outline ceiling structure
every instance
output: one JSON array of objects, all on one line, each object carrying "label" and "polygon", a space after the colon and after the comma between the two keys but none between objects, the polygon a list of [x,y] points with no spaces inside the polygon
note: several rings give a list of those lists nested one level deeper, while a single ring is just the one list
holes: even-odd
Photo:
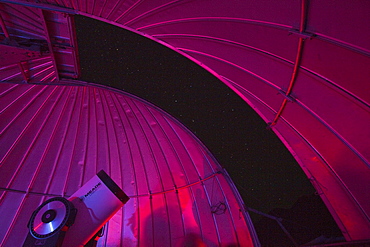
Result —
[{"label": "ceiling structure", "polygon": [[[29,102],[51,89],[45,86],[32,86],[22,84],[73,84],[79,75],[78,56],[73,29],[73,15],[79,14],[100,20],[137,33],[169,47],[202,66],[231,88],[252,107],[271,128],[291,152],[318,192],[348,241],[369,239],[370,233],[370,127],[370,69],[370,2],[365,0],[345,1],[289,0],[282,2],[268,0],[262,1],[170,1],[166,0],[150,1],[37,1],[7,0],[0,3],[1,44],[0,71],[0,80],[5,83],[18,83],[17,87],[1,84],[3,99],[7,95],[14,97],[13,102],[22,102],[22,98],[32,90],[39,90]],[[12,117],[2,129],[0,142],[8,138],[3,132],[14,123],[20,112]],[[7,150],[2,147],[2,160],[14,147],[22,146],[15,139]]]},{"label": "ceiling structure", "polygon": [[129,202],[110,220],[100,241],[99,246],[176,246],[190,242],[201,243],[211,246],[229,245],[246,246],[259,245],[250,219],[244,209],[243,203],[230,178],[204,146],[181,124],[166,113],[144,101],[119,91],[70,81],[65,81],[65,85],[32,85],[8,83],[1,83],[0,88],[1,121],[0,180],[0,213],[2,217],[2,223],[0,227],[0,246],[21,246],[28,233],[27,226],[31,213],[46,200],[52,197],[61,196],[68,198],[98,172],[103,169],[124,191],[130,198]]}]

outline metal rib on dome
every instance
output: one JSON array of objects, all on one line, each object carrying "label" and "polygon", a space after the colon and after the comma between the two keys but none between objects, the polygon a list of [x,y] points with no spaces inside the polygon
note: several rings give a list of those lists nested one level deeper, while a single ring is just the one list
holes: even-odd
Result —
[{"label": "metal rib on dome", "polygon": [[177,121],[155,107],[136,98],[116,91],[89,86],[57,86],[21,85],[2,83],[0,87],[1,122],[0,179],[0,213],[2,217],[0,236],[2,246],[21,246],[27,233],[26,225],[31,212],[52,195],[68,197],[101,169],[105,170],[132,199],[111,219],[101,243],[106,246],[134,246],[138,245],[175,246],[186,241],[199,241],[209,246],[218,246],[222,244],[234,244],[242,246],[251,246],[256,239],[250,239],[254,234],[249,217],[244,213],[244,207],[229,177],[199,141]]},{"label": "metal rib on dome", "polygon": [[188,57],[210,71],[242,97],[247,103],[253,107],[280,138],[291,152],[307,175],[326,204],[348,241],[353,240],[367,239],[370,234],[370,159],[369,146],[370,130],[368,126],[370,119],[369,69],[370,61],[370,19],[368,14],[370,10],[370,2],[366,0],[310,1],[267,1],[159,1],[62,1],[37,1],[8,0],[14,3],[59,11],[74,12],[125,28],[157,41]]}]

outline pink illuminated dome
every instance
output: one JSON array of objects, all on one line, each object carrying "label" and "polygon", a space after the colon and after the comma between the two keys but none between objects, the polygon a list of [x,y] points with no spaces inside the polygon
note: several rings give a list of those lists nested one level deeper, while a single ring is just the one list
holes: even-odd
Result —
[{"label": "pink illuminated dome", "polygon": [[0,225],[0,246],[20,246],[27,234],[27,222],[32,211],[49,198],[57,196],[68,197],[101,169],[105,170],[131,199],[107,224],[104,235],[99,241],[99,246],[182,246],[188,243],[209,246],[260,246],[252,223],[239,194],[229,176],[199,139],[173,117],[145,100],[118,90],[81,81],[74,17],[80,15],[108,23],[146,37],[173,50],[203,67],[236,93],[254,109],[290,151],[322,199],[347,241],[367,241],[370,237],[370,69],[370,2],[366,0],[309,1],[305,0],[226,1],[222,0],[176,1],[162,0],[124,1],[116,0],[72,1],[0,0]]},{"label": "pink illuminated dome", "polygon": [[27,233],[26,225],[31,212],[46,199],[57,196],[69,197],[100,170],[106,171],[131,199],[107,224],[103,238],[99,240],[102,246],[151,246],[152,242],[157,246],[182,246],[181,243],[198,242],[210,246],[217,246],[221,244],[252,245],[254,232],[248,215],[244,213],[243,204],[229,177],[203,145],[182,125],[163,111],[138,98],[107,88],[78,85],[68,86],[32,85],[1,83],[1,109],[3,120],[1,124],[1,188],[8,188],[1,191],[1,209],[2,221],[1,232],[2,246],[21,246]]}]

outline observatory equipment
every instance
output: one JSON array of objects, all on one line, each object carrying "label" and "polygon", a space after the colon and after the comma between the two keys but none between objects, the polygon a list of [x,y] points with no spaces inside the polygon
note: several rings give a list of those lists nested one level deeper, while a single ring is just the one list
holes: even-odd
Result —
[{"label": "observatory equipment", "polygon": [[40,205],[33,213],[28,224],[29,232],[23,246],[59,246],[82,246],[87,244],[103,226],[129,199],[129,198],[109,176],[102,169],[97,175],[92,178],[69,198],[68,200],[62,197],[51,198]]},{"label": "observatory equipment", "polygon": [[33,213],[28,224],[29,232],[23,246],[25,247],[30,246],[62,246],[63,240],[65,236],[66,232],[69,228],[74,222],[77,210],[70,201],[62,197],[56,197],[48,200],[41,204]]}]

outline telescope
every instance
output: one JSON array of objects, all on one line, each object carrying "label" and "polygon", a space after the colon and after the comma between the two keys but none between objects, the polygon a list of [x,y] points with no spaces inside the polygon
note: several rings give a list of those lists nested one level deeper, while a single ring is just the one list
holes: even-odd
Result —
[{"label": "telescope", "polygon": [[105,223],[130,199],[122,190],[107,174],[103,169],[92,178],[71,196],[67,199],[63,197],[55,197],[47,200],[38,207],[32,214],[28,223],[29,232],[24,242],[23,247],[69,247],[94,246]]}]

